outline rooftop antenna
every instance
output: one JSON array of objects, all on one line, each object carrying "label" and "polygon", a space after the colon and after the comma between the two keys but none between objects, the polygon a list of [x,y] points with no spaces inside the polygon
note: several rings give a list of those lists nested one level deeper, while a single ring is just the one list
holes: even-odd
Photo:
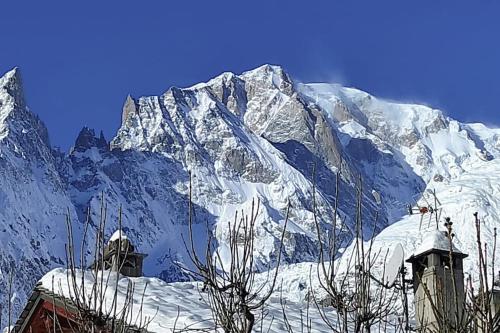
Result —
[{"label": "rooftop antenna", "polygon": [[440,229],[439,228],[439,222],[441,215],[442,210],[441,208],[442,204],[437,197],[435,190],[427,189],[422,195],[421,200],[424,201],[423,205],[419,204],[418,201],[414,205],[408,204],[408,211],[410,215],[417,214],[421,215],[419,226],[419,230],[421,230],[424,217],[424,215],[429,214],[429,218],[427,226],[427,229],[429,229],[431,225],[432,217],[434,216],[436,224],[436,230]]},{"label": "rooftop antenna", "polygon": [[[432,196],[433,200],[433,206],[429,204],[429,201],[423,196],[426,202],[430,208],[431,214],[431,216],[434,215],[436,224],[436,230],[440,229],[439,228],[439,222],[441,215],[442,210],[441,209],[441,203],[437,197],[435,189],[431,190],[432,189],[427,189],[427,193]],[[429,221],[428,228],[430,227],[430,219]]]}]

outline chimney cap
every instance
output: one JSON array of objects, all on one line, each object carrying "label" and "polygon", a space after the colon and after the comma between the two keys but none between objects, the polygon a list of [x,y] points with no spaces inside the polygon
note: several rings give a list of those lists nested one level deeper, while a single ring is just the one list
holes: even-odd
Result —
[{"label": "chimney cap", "polygon": [[109,245],[112,242],[116,241],[120,239],[123,241],[124,240],[129,240],[127,236],[123,230],[118,229],[113,233],[108,242]]},{"label": "chimney cap", "polygon": [[[411,263],[415,259],[426,255],[430,253],[434,253],[449,254],[450,250],[450,242],[448,237],[445,231],[437,230],[433,230],[423,235],[423,240],[419,247],[415,251],[409,259],[405,260]],[[467,257],[468,255],[464,253],[455,246],[452,241],[451,250],[452,254],[458,257],[463,258]]]}]

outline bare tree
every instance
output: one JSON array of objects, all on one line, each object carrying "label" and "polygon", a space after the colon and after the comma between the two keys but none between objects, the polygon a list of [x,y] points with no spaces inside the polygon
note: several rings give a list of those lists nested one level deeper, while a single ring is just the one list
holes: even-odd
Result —
[{"label": "bare tree", "polygon": [[[477,256],[478,260],[476,266],[479,277],[479,285],[475,289],[470,275],[467,281],[466,289],[467,301],[464,311],[467,319],[466,323],[470,332],[487,333],[495,333],[500,332],[500,313],[498,308],[494,306],[494,301],[495,291],[499,296],[498,285],[498,276],[496,271],[497,229],[494,229],[493,244],[488,244],[483,242],[481,232],[481,222],[476,211],[474,214],[474,220],[476,231]],[[488,252],[489,245],[491,245],[491,253]]]},{"label": "bare tree", "polygon": [[229,253],[228,263],[224,261],[207,226],[208,236],[206,251],[201,259],[195,249],[193,229],[192,185],[190,176],[189,195],[189,245],[186,244],[187,251],[195,268],[191,273],[195,279],[201,280],[203,284],[201,292],[206,292],[208,303],[211,309],[214,322],[217,327],[228,333],[250,333],[256,324],[256,314],[262,309],[274,290],[276,283],[283,250],[283,243],[289,216],[290,203],[287,207],[285,220],[282,228],[276,263],[276,269],[268,272],[267,280],[262,283],[256,283],[256,268],[254,255],[255,245],[255,230],[260,207],[260,200],[253,200],[251,210],[249,215],[243,212],[235,214],[234,221],[229,224],[229,237],[228,241]]},{"label": "bare tree", "polygon": [[[12,304],[13,292],[14,272],[13,268],[12,267],[8,269],[7,286],[7,291],[6,295],[7,299],[7,326],[7,332],[9,333],[11,332],[12,324],[13,324],[12,319],[13,321],[12,315],[13,311]],[[1,303],[0,305],[0,327],[1,329],[3,323],[2,320],[2,315],[3,307]]]},{"label": "bare tree", "polygon": [[[317,268],[317,274],[320,290],[328,296],[322,299],[316,294],[312,293],[313,300],[323,320],[333,332],[371,332],[372,327],[385,328],[390,324],[388,319],[397,314],[396,302],[402,295],[401,288],[386,285],[383,281],[375,278],[373,271],[378,260],[383,259],[382,268],[387,258],[387,252],[384,257],[381,252],[374,252],[373,247],[374,234],[376,227],[378,214],[376,214],[370,239],[367,245],[363,238],[364,232],[363,228],[362,201],[363,192],[360,178],[357,185],[355,226],[353,231],[348,230],[346,223],[346,218],[338,220],[339,209],[341,169],[339,169],[336,176],[335,201],[332,222],[330,228],[331,232],[325,235],[318,216],[316,206],[316,191],[315,184],[313,180],[313,205],[314,219],[319,247],[319,256]],[[350,232],[354,243],[353,250],[347,254],[342,269],[340,262],[337,262],[339,251],[344,244],[343,237],[346,232]],[[332,312],[336,320],[332,320]]]}]

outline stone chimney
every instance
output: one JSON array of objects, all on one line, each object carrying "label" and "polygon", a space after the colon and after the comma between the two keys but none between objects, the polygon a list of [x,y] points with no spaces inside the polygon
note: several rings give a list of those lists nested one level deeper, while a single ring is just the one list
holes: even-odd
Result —
[{"label": "stone chimney", "polygon": [[[414,297],[417,325],[417,330],[424,332],[439,332],[441,328],[439,317],[443,318],[451,323],[456,322],[457,318],[461,318],[465,299],[463,265],[463,259],[468,256],[460,251],[455,245],[451,244],[451,259],[450,255],[450,241],[445,231],[435,230],[424,235],[422,244],[418,247],[413,255],[405,261],[412,264]],[[453,273],[455,284],[454,288],[452,275]]]},{"label": "stone chimney", "polygon": [[[98,268],[101,269],[101,262],[104,262],[104,269],[118,272],[124,276],[135,277],[139,277],[143,275],[143,260],[147,255],[135,251],[135,248],[122,230],[117,230],[111,237],[107,245],[104,250],[104,256],[97,264]],[[91,266],[95,267],[95,263]]]}]

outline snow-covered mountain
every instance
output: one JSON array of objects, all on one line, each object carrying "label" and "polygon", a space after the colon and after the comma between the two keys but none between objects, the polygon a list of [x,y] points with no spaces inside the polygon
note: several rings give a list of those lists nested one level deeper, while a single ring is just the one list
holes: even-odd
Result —
[{"label": "snow-covered mountain", "polygon": [[[24,101],[22,86],[19,70],[14,69],[3,76],[0,80],[0,242],[0,277],[1,303],[5,304],[9,276],[12,271],[15,275],[13,290],[15,290],[14,305],[16,314],[22,307],[39,277],[52,267],[65,263],[65,238],[60,236],[66,234],[65,217],[68,211],[71,216],[76,217],[74,208],[67,190],[67,185],[58,172],[59,157],[51,148],[46,127],[36,115],[30,112]],[[4,318],[6,313],[5,306],[3,306]]]},{"label": "snow-covered mountain", "polygon": [[61,264],[64,258],[65,216],[67,208],[76,228],[82,227],[89,206],[93,226],[99,222],[102,197],[106,203],[108,235],[115,231],[121,205],[124,229],[140,251],[147,253],[146,272],[169,281],[184,279],[173,260],[189,265],[181,235],[186,234],[189,172],[193,173],[193,197],[195,212],[197,244],[203,247],[206,224],[215,236],[223,255],[227,241],[227,223],[233,219],[236,210],[249,208],[253,199],[261,199],[255,254],[261,271],[273,265],[288,200],[292,206],[285,247],[285,264],[316,260],[317,246],[313,220],[312,189],[316,182],[318,215],[327,230],[333,214],[336,174],[341,169],[339,208],[341,216],[352,226],[356,203],[356,189],[362,184],[362,207],[365,237],[371,235],[374,228],[379,233],[376,243],[386,247],[401,241],[410,252],[420,242],[419,216],[407,216],[406,204],[418,201],[425,191],[435,189],[446,213],[455,219],[459,246],[465,252],[473,244],[472,213],[478,210],[484,220],[486,237],[490,240],[497,220],[500,162],[500,131],[480,124],[464,124],[445,116],[443,112],[426,106],[385,101],[362,91],[333,84],[306,84],[295,82],[281,67],[266,65],[242,74],[224,73],[208,82],[181,89],[173,87],[160,96],[128,97],[123,108],[121,128],[110,143],[91,129],[83,128],[69,154],[52,150],[44,124],[25,106],[18,69],[7,73],[0,81],[0,200],[4,208],[0,213],[0,235],[3,245],[0,251],[0,283],[3,290],[7,279],[6,267],[16,268],[16,274],[29,277],[17,281],[18,305],[23,302],[34,281],[50,268]]}]

